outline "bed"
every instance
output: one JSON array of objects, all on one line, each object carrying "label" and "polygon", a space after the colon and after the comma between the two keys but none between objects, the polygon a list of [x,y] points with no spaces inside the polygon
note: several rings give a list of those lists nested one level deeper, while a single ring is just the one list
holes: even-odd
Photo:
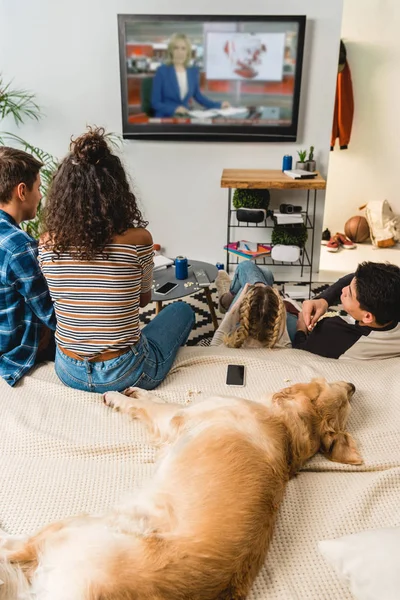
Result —
[{"label": "bed", "polygon": [[[353,382],[357,390],[352,402],[353,408],[348,427],[358,444],[364,463],[361,467],[344,466],[330,462],[320,455],[313,458],[289,484],[279,515],[273,540],[265,564],[250,593],[249,600],[345,600],[353,597],[318,551],[317,541],[370,529],[400,525],[400,359],[364,362],[334,361],[291,349],[277,350],[239,350],[216,347],[210,348],[193,347],[181,349],[169,376],[156,392],[165,400],[187,404],[215,394],[230,394],[255,399],[263,392],[274,391],[298,381],[307,381],[316,376],[324,376],[330,381],[341,379]],[[97,512],[105,510],[126,492],[139,487],[152,475],[155,455],[142,426],[104,407],[101,396],[68,389],[57,379],[52,362],[36,368],[13,389],[0,379],[0,528],[12,534],[30,533],[47,523],[82,511]],[[226,388],[225,383],[226,366],[230,363],[246,364],[246,388]]]}]

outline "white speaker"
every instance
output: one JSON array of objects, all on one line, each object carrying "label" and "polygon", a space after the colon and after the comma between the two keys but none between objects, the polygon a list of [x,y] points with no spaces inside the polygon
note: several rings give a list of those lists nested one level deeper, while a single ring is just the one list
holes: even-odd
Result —
[{"label": "white speaker", "polygon": [[286,262],[290,262],[290,263],[298,261],[300,256],[300,249],[298,246],[277,244],[272,247],[271,254],[271,258],[276,261]]}]

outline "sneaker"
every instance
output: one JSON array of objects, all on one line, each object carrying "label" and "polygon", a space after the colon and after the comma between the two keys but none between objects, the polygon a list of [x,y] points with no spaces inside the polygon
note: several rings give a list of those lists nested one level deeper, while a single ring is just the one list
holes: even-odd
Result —
[{"label": "sneaker", "polygon": [[338,240],[341,246],[346,249],[352,249],[356,248],[356,244],[355,244],[344,234],[340,233],[336,233],[336,236],[335,236]]},{"label": "sneaker", "polygon": [[323,232],[322,234],[321,245],[327,245],[331,238],[331,234],[330,230],[327,227]]},{"label": "sneaker", "polygon": [[335,235],[336,236],[332,236],[328,243],[326,245],[327,251],[332,252],[336,252],[339,250],[340,244],[338,237]]},{"label": "sneaker", "polygon": [[217,290],[218,296],[218,304],[219,310],[223,315],[228,311],[222,306],[221,301],[222,296],[228,292],[229,292],[231,284],[231,280],[228,274],[225,270],[219,270],[217,276],[215,280],[215,285]]}]

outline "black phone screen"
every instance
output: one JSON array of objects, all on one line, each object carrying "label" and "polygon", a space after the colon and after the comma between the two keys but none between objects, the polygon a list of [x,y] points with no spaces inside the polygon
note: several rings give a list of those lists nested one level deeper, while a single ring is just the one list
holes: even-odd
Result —
[{"label": "black phone screen", "polygon": [[228,365],[227,372],[226,384],[229,385],[244,386],[244,375],[245,369],[244,365]]},{"label": "black phone screen", "polygon": [[167,282],[157,289],[155,291],[156,293],[161,294],[166,294],[172,291],[178,284],[176,283],[171,282]]}]

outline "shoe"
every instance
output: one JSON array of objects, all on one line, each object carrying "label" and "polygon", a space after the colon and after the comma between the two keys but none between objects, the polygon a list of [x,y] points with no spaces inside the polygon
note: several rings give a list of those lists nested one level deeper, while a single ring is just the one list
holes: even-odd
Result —
[{"label": "shoe", "polygon": [[322,234],[321,245],[327,245],[331,238],[331,234],[330,230],[327,227],[323,232]]},{"label": "shoe", "polygon": [[228,311],[222,306],[221,301],[222,296],[226,293],[229,292],[231,284],[231,280],[227,272],[223,270],[219,270],[217,276],[215,280],[215,285],[217,290],[218,296],[218,304],[219,310],[223,315]]},{"label": "shoe", "polygon": [[344,234],[340,233],[336,233],[335,237],[337,238],[341,246],[345,249],[352,249],[356,248],[356,244],[355,244]]},{"label": "shoe", "polygon": [[335,234],[335,236],[332,236],[328,243],[327,242],[326,247],[327,251],[332,252],[336,252],[338,251],[340,247],[340,243],[338,238]]}]

